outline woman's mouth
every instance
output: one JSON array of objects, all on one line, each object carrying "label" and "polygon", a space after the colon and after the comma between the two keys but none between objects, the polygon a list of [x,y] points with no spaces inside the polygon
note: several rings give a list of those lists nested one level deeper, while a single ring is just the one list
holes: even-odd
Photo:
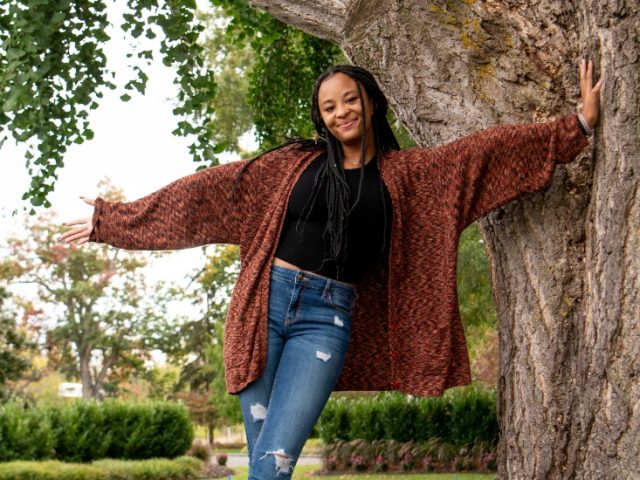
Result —
[{"label": "woman's mouth", "polygon": [[356,124],[356,119],[355,119],[348,121],[340,124],[339,123],[338,128],[343,129],[347,129],[351,127]]}]

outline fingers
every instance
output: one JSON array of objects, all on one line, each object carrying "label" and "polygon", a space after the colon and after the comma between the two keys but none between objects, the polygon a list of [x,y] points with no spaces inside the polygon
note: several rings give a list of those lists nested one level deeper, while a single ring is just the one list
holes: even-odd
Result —
[{"label": "fingers", "polygon": [[[77,245],[81,245],[87,242],[93,228],[92,217],[85,217],[72,220],[64,223],[65,226],[74,227],[63,233],[60,237],[61,241],[69,244],[74,243]],[[87,205],[95,206],[95,199],[91,199],[83,196],[79,196]]]},{"label": "fingers", "polygon": [[60,240],[67,243],[70,243],[80,238],[84,237],[88,238],[90,234],[91,230],[87,225],[83,227],[77,227],[70,230],[61,235]]},{"label": "fingers", "polygon": [[72,226],[82,224],[88,223],[92,220],[88,217],[84,217],[84,218],[77,219],[72,221],[65,222],[64,225],[68,226]]},{"label": "fingers", "polygon": [[586,122],[592,127],[597,123],[599,115],[600,92],[604,84],[604,77],[601,77],[595,85],[593,85],[594,66],[592,59],[581,58],[579,62],[580,90],[582,101],[582,113]]},{"label": "fingers", "polygon": [[604,85],[604,77],[601,77],[594,87],[593,90],[594,92],[599,93],[602,89]]}]

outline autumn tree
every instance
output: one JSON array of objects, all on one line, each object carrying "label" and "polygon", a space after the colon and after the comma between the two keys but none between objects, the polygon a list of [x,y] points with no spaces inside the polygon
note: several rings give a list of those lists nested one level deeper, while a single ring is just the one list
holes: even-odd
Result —
[{"label": "autumn tree", "polygon": [[101,398],[105,391],[115,395],[119,383],[135,372],[143,371],[153,346],[149,332],[158,320],[157,305],[149,300],[143,269],[148,260],[140,254],[109,250],[106,246],[93,246],[82,248],[62,244],[57,239],[62,231],[58,221],[51,213],[37,217],[26,218],[25,236],[10,238],[7,242],[7,256],[0,261],[0,269],[9,285],[28,284],[36,287],[37,304],[44,313],[46,336],[43,347],[47,349],[49,361],[70,378],[77,378],[83,384],[83,398]]}]

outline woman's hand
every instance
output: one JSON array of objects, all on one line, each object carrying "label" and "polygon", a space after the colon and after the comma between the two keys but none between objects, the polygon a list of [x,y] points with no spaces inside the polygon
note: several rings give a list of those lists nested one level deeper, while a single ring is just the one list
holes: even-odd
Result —
[{"label": "woman's hand", "polygon": [[[65,233],[59,238],[64,242],[71,244],[81,245],[87,242],[93,228],[92,217],[87,217],[78,219],[66,223],[64,225],[74,227]],[[82,197],[80,197],[84,202],[92,206],[95,206],[95,200]]]},{"label": "woman's hand", "polygon": [[581,58],[579,65],[580,86],[582,101],[582,115],[592,129],[596,125],[599,115],[599,110],[600,92],[604,84],[604,76],[599,79],[595,86],[593,86],[593,63],[590,58],[587,63],[584,58]]}]

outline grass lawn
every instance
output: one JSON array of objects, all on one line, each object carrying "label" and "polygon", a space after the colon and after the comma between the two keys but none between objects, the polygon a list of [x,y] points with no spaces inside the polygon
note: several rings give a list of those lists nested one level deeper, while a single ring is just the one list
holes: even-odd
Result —
[{"label": "grass lawn", "polygon": [[[295,470],[292,480],[312,479],[323,480],[496,480],[496,474],[451,473],[443,474],[409,474],[405,475],[379,474],[343,475],[319,476],[313,476],[311,473],[319,469],[317,465],[299,465]],[[248,472],[247,467],[234,467],[233,469],[239,474],[233,476],[233,480],[247,480]]]}]

